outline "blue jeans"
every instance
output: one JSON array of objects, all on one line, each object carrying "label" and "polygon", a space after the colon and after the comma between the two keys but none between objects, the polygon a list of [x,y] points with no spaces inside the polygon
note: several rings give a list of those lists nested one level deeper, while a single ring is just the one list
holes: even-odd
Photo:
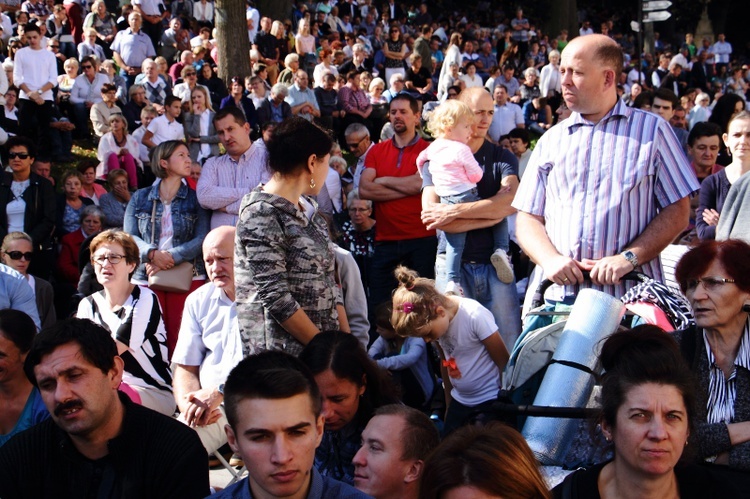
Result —
[{"label": "blue jeans", "polygon": [[[515,281],[508,284],[501,283],[494,268],[491,264],[463,262],[461,266],[460,283],[463,289],[465,297],[476,300],[491,312],[498,327],[499,332],[509,352],[511,351],[521,331],[520,304],[515,285]],[[444,255],[438,255],[435,265],[436,283],[437,288],[442,291],[447,283],[446,274],[446,264]]]},{"label": "blue jeans", "polygon": [[[463,251],[465,246],[466,236],[466,232],[454,233],[445,233],[446,244],[446,279],[460,284],[460,271]],[[492,227],[492,231],[494,244],[493,250],[501,249],[507,252],[509,249],[509,235],[507,218]],[[480,199],[475,188],[468,191],[454,195],[441,197],[441,204],[457,204],[478,201]]]}]

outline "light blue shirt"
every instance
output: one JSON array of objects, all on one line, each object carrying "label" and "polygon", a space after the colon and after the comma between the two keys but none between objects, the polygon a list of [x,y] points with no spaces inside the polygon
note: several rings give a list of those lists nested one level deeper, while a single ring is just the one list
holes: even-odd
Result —
[{"label": "light blue shirt", "polygon": [[[319,108],[316,97],[312,89],[308,88],[301,90],[296,83],[289,88],[288,95],[285,100],[293,108],[304,103],[310,103],[315,109],[319,111]],[[309,113],[298,113],[297,115],[310,121],[313,121],[313,115]]]},{"label": "light blue shirt", "polygon": [[24,276],[4,264],[0,264],[0,309],[10,308],[24,312],[32,318],[38,330],[41,326],[41,324],[33,290]]},{"label": "light blue shirt", "polygon": [[141,65],[146,58],[155,57],[156,53],[150,38],[142,30],[137,33],[135,33],[129,28],[124,31],[118,32],[111,46],[112,51],[119,53],[123,61],[126,65],[140,69]]}]

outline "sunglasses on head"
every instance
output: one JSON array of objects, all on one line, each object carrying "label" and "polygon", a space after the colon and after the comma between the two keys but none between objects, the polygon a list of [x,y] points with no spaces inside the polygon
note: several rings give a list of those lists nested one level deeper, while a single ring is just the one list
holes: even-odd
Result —
[{"label": "sunglasses on head", "polygon": [[30,261],[33,256],[32,252],[11,251],[9,252],[4,252],[13,260],[20,260],[24,257],[26,261]]},{"label": "sunglasses on head", "polygon": [[23,153],[9,152],[8,155],[9,159],[14,159],[19,158],[24,160],[29,158],[31,156],[27,153]]}]

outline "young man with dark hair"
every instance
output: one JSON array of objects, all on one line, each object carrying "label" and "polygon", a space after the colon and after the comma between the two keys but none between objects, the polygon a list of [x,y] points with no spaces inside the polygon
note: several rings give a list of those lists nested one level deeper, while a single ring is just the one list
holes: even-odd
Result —
[{"label": "young man with dark hair", "polygon": [[211,497],[249,499],[254,497],[273,498],[363,498],[367,496],[348,485],[321,475],[313,466],[315,450],[321,441],[323,433],[322,399],[314,378],[308,368],[294,356],[278,351],[267,351],[245,358],[232,370],[223,386],[226,415],[229,423],[226,427],[227,439],[232,450],[243,458],[248,470],[248,477]]},{"label": "young man with dark hair", "polygon": [[659,88],[654,91],[654,95],[652,103],[652,111],[660,116],[669,122],[683,149],[687,153],[688,132],[683,128],[675,127],[671,122],[676,109],[679,105],[679,98],[670,90],[666,88]]},{"label": "young man with dark hair", "polygon": [[19,101],[23,104],[19,106],[18,118],[21,135],[28,137],[35,141],[39,146],[45,159],[49,153],[50,147],[50,131],[49,126],[52,116],[53,95],[52,91],[57,85],[57,64],[54,54],[42,48],[42,37],[39,27],[33,22],[25,25],[25,35],[28,46],[19,50],[15,55],[13,77],[14,84],[20,89]]},{"label": "young man with dark hair", "polygon": [[92,497],[127,498],[131,497],[196,498],[205,497],[209,490],[205,451],[195,433],[180,423],[134,403],[117,388],[121,386],[124,363],[109,332],[89,320],[66,319],[38,334],[25,360],[24,371],[31,382],[38,387],[51,418],[17,435],[0,449],[0,495],[3,499],[48,497],[67,498]]}]

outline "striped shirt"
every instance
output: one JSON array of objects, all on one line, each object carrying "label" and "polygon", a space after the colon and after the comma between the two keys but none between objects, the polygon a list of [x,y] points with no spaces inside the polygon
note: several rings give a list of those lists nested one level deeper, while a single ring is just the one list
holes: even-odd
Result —
[{"label": "striped shirt", "polygon": [[705,331],[703,335],[709,366],[709,385],[707,401],[707,422],[710,424],[734,422],[736,391],[736,382],[737,366],[746,369],[750,369],[750,326],[750,320],[745,325],[738,352],[731,372],[728,379],[717,364]]},{"label": "striped shirt", "polygon": [[[657,115],[627,107],[622,101],[618,101],[610,112],[597,123],[588,122],[577,112],[542,136],[532,154],[512,206],[521,211],[544,218],[547,235],[558,252],[577,261],[587,258],[596,260],[618,254],[642,234],[661,209],[680,200],[698,189],[699,183],[669,123]],[[663,280],[660,258],[642,263],[640,270],[658,281]],[[617,297],[624,295],[625,285],[621,283],[615,286],[589,286]],[[577,292],[576,287],[568,286],[565,291],[569,294]],[[553,299],[562,299],[559,287]],[[537,284],[541,279],[541,272],[537,272]]]},{"label": "striped shirt", "polygon": [[[262,140],[257,140],[251,147],[240,156],[239,161],[234,161],[228,154],[208,159],[204,165],[196,190],[199,203],[206,209],[214,210],[211,217],[211,229],[224,225],[237,226],[239,211],[243,197],[260,184],[266,183],[272,177],[267,165],[267,150]],[[216,211],[222,209],[226,211]]]},{"label": "striped shirt", "polygon": [[123,382],[133,387],[158,390],[168,393],[172,392],[172,380],[167,353],[165,325],[162,320],[161,310],[155,294],[149,288],[135,286],[131,294],[118,312],[113,312],[108,304],[104,291],[97,292],[83,299],[79,304],[77,317],[81,319],[89,319],[106,329],[116,341],[126,346],[127,350],[120,354],[124,362]]}]

